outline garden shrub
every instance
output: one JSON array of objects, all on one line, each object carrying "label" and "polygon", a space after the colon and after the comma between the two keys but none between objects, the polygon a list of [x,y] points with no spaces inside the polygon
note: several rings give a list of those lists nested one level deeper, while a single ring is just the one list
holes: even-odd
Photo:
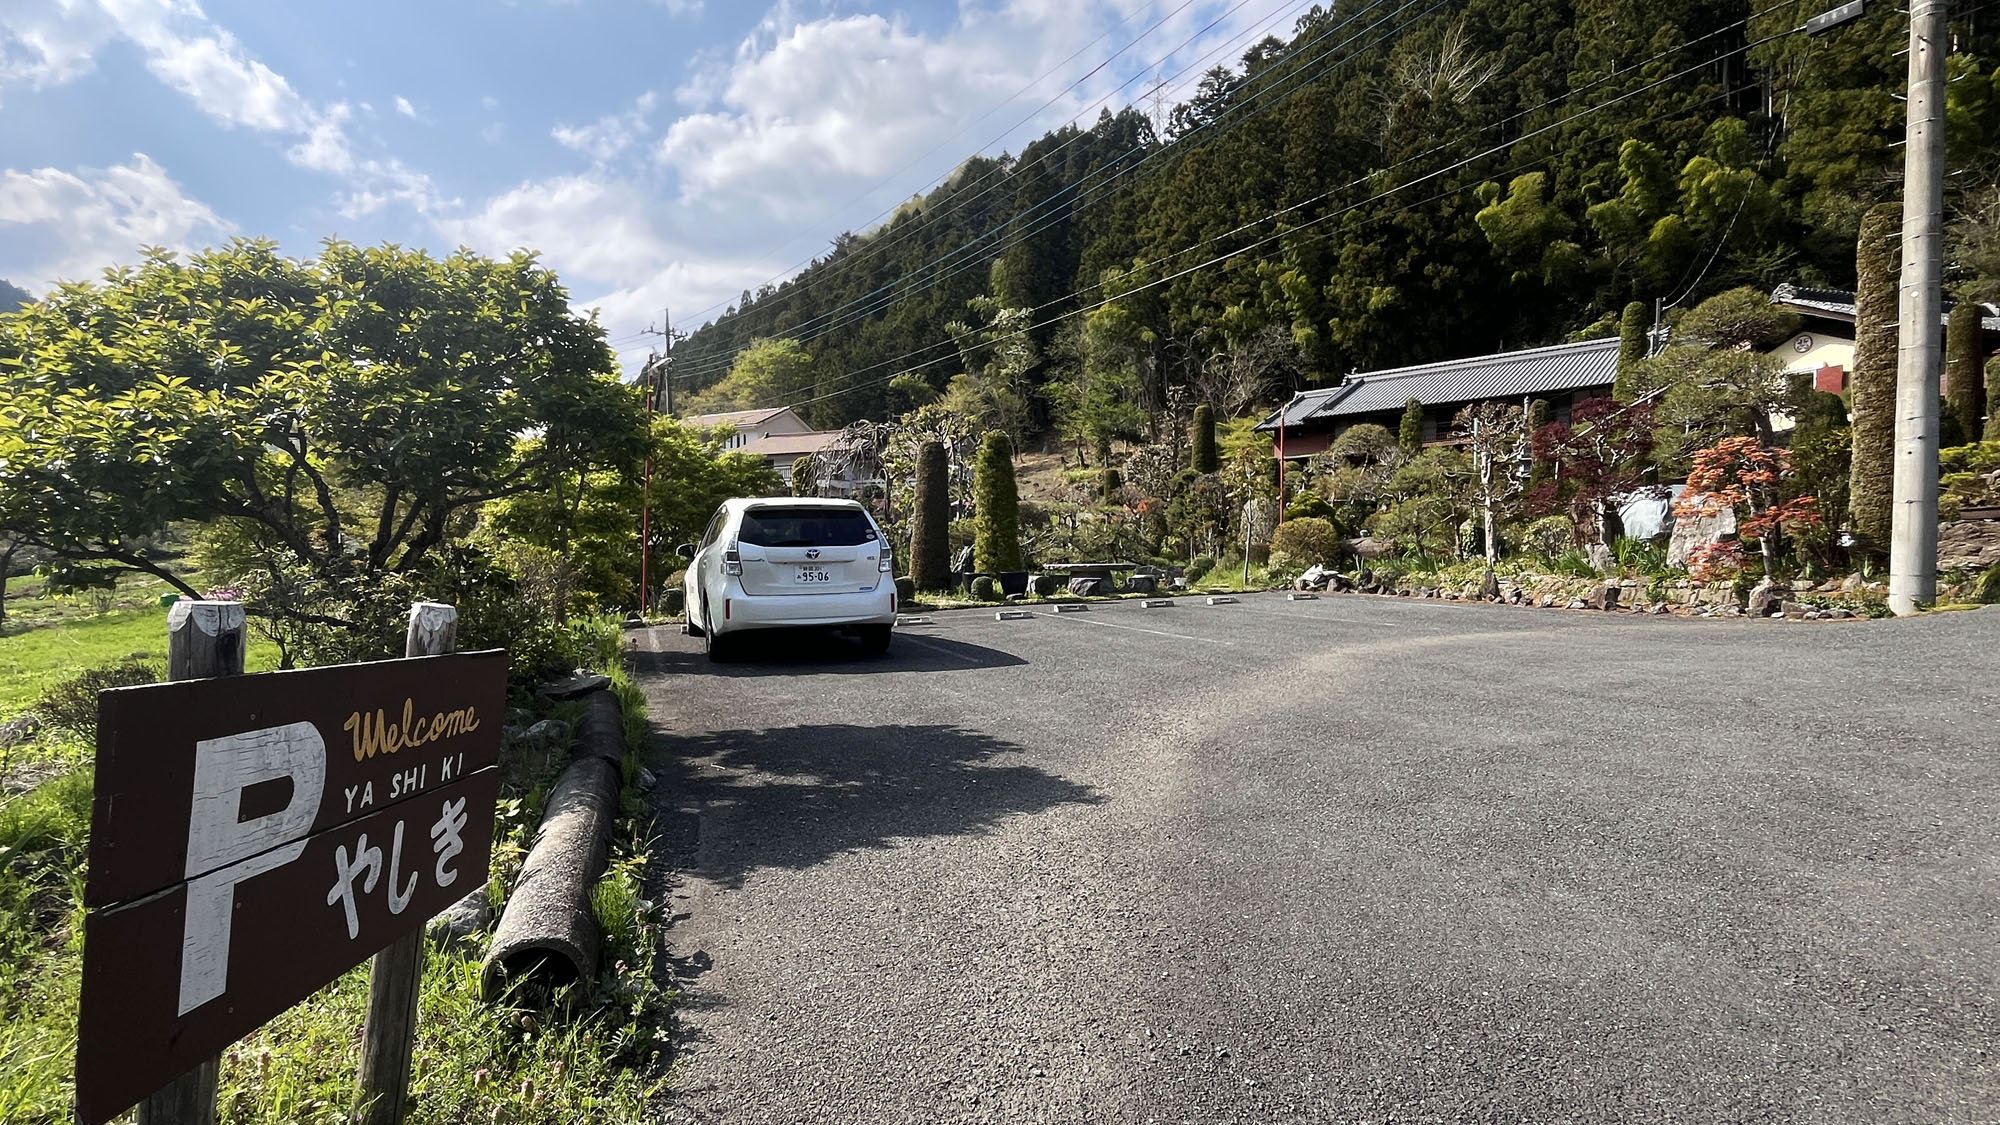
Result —
[{"label": "garden shrub", "polygon": [[1336,514],[1334,507],[1322,496],[1317,493],[1309,492],[1296,497],[1284,512],[1284,519],[1288,521],[1297,519],[1314,518],[1333,522]]},{"label": "garden shrub", "polygon": [[86,670],[49,688],[35,706],[46,727],[73,735],[85,741],[93,741],[96,735],[98,694],[102,690],[161,682],[164,670],[158,665],[137,658],[127,658],[118,662]]},{"label": "garden shrub", "polygon": [[1573,546],[1575,541],[1575,524],[1568,515],[1555,514],[1535,520],[1524,529],[1522,535],[1523,546],[1531,553],[1551,559],[1559,557]]},{"label": "garden shrub", "polygon": [[1216,561],[1213,557],[1204,555],[1195,557],[1187,566],[1185,572],[1186,581],[1191,584],[1199,581],[1210,571],[1214,569]]},{"label": "garden shrub", "polygon": [[980,575],[973,580],[971,587],[971,595],[978,600],[988,602],[1000,600],[997,584],[990,575]]},{"label": "garden shrub", "polygon": [[1270,546],[1270,560],[1273,567],[1282,570],[1301,570],[1316,565],[1329,565],[1335,562],[1341,548],[1340,538],[1332,523],[1324,518],[1306,517],[1284,521],[1274,531]]},{"label": "garden shrub", "polygon": [[1036,574],[1032,580],[1032,590],[1035,595],[1045,598],[1053,596],[1063,588],[1063,581],[1059,576],[1052,574]]}]

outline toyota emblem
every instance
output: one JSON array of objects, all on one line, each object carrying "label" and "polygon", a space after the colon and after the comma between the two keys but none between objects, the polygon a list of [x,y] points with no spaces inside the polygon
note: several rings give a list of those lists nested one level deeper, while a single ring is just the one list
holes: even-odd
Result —
[{"label": "toyota emblem", "polygon": [[806,555],[807,559],[818,559],[821,553],[819,549],[816,548],[807,550]]}]

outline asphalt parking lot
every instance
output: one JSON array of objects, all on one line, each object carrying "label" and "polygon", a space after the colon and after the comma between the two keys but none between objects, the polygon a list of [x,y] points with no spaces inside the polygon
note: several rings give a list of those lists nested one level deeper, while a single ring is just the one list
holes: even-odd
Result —
[{"label": "asphalt parking lot", "polygon": [[996,622],[991,610],[942,613],[900,630],[889,657],[869,661],[839,638],[774,641],[739,664],[707,666],[695,641],[663,628],[636,637],[657,732],[658,884],[676,912],[667,936],[681,991],[676,1071],[658,1107],[667,1122],[1766,1122],[1991,1122],[2000,1110],[2000,609],[1887,622],[1793,623],[1614,616],[1347,596],[1297,602],[1266,594],[1230,606],[1098,604],[1085,613]]}]

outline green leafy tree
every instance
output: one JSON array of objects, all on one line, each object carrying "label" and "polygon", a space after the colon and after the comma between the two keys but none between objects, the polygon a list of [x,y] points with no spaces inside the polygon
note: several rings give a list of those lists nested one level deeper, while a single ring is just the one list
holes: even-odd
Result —
[{"label": "green leafy tree", "polygon": [[721,381],[692,397],[684,409],[684,414],[691,415],[771,408],[788,405],[813,396],[814,390],[812,358],[796,340],[785,338],[757,339],[736,356],[727,374]]},{"label": "green leafy tree", "polygon": [[726,429],[707,430],[670,417],[656,416],[653,420],[650,453],[652,463],[651,520],[656,556],[669,556],[677,545],[698,540],[716,509],[727,499],[784,495],[786,490],[778,474],[761,457],[725,448],[731,432]]},{"label": "green leafy tree", "polygon": [[1948,321],[1945,348],[1944,391],[1947,404],[1965,435],[1981,434],[1987,406],[1983,366],[1985,361],[1980,307],[1971,301],[1959,301],[1953,308]]},{"label": "green leafy tree", "polygon": [[1019,503],[1014,470],[1012,442],[1002,430],[987,433],[980,450],[975,479],[976,506],[975,517],[975,567],[982,572],[993,573],[1019,571],[1022,567],[1020,544]]},{"label": "green leafy tree", "polygon": [[600,327],[570,312],[568,292],[527,253],[499,261],[463,251],[441,258],[391,245],[368,249],[330,240],[316,259],[284,259],[271,241],[238,241],[185,260],[160,250],[97,283],[71,283],[0,322],[0,506],[17,535],[64,565],[139,569],[197,595],[173,565],[136,549],[133,540],[175,521],[234,522],[269,556],[329,580],[366,582],[384,573],[416,573],[436,548],[463,533],[477,507],[499,499],[560,488],[599,469],[629,466],[643,441],[637,401],[619,382]]},{"label": "green leafy tree", "polygon": [[1902,226],[1902,206],[1896,203],[1882,203],[1867,211],[1857,245],[1856,347],[1850,384],[1852,424],[1849,512],[1853,528],[1866,538],[1865,550],[1878,557],[1886,557],[1891,525],[1897,354],[1897,254]]},{"label": "green leafy tree", "polygon": [[1398,445],[1405,456],[1415,456],[1423,447],[1424,413],[1423,403],[1411,397],[1407,402],[1399,424]]},{"label": "green leafy tree", "polygon": [[1212,409],[1206,403],[1195,407],[1191,429],[1190,467],[1199,474],[1215,473],[1220,467],[1220,458],[1216,442],[1215,423]]},{"label": "green leafy tree", "polygon": [[918,590],[945,590],[951,587],[949,527],[951,512],[947,453],[942,441],[927,441],[921,446],[917,460],[912,525],[910,574]]}]

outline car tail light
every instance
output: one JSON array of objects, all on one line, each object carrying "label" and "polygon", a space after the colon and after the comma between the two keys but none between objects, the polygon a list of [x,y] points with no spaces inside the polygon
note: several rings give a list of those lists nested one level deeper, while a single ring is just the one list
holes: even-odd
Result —
[{"label": "car tail light", "polygon": [[741,556],[737,548],[733,545],[723,551],[723,569],[727,575],[736,576],[741,576],[743,572]]},{"label": "car tail light", "polygon": [[893,553],[885,544],[880,556],[879,571],[886,574],[893,573]]}]

